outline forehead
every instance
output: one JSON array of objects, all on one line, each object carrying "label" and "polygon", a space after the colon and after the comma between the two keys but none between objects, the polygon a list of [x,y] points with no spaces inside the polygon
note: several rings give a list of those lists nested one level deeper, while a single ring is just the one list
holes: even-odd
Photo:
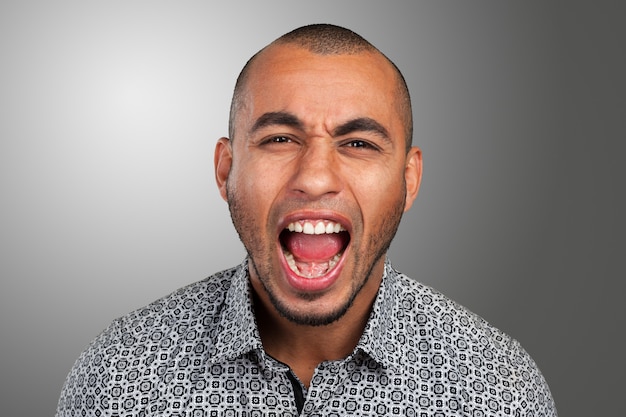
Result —
[{"label": "forehead", "polygon": [[373,118],[393,129],[398,122],[397,76],[390,63],[380,54],[369,52],[350,54],[319,55],[302,48],[290,45],[272,45],[258,55],[251,67],[243,90],[241,110],[245,113],[240,121],[244,123],[254,123],[254,119],[267,112],[287,111],[297,115],[306,123],[319,123],[322,117],[326,124],[338,123],[354,117],[368,117]]}]

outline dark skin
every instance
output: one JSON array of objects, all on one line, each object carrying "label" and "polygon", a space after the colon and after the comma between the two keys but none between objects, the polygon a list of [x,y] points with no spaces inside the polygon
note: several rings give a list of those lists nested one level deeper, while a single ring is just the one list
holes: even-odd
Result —
[{"label": "dark skin", "polygon": [[[264,348],[269,355],[289,365],[292,371],[308,389],[316,367],[323,362],[343,359],[352,353],[365,327],[369,314],[369,310],[359,317],[353,317],[354,322],[349,323],[345,320],[324,327],[325,335],[320,337],[319,328],[296,325],[279,317],[274,309],[267,309],[264,303],[260,302],[255,305],[255,313]],[[284,338],[288,334],[297,335],[297,337]]]},{"label": "dark skin", "polygon": [[[222,197],[228,201],[236,228],[252,260],[249,267],[257,323],[264,348],[269,355],[288,365],[303,384],[308,387],[318,364],[343,359],[353,352],[364,330],[382,280],[386,250],[403,212],[409,209],[417,195],[421,176],[421,151],[415,147],[406,149],[404,120],[397,105],[397,78],[391,65],[381,55],[369,52],[351,55],[319,56],[292,45],[275,45],[266,49],[254,63],[245,87],[243,103],[235,119],[235,139],[219,139],[215,154],[216,178]],[[285,225],[294,222],[337,222],[350,232],[350,240],[337,265],[323,276],[313,279],[301,277],[288,267],[278,238]]]}]

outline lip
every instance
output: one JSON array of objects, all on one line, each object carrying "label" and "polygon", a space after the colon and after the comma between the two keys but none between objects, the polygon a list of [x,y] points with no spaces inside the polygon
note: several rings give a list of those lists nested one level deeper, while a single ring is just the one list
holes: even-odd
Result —
[{"label": "lip", "polygon": [[308,278],[302,277],[294,273],[287,263],[278,235],[292,222],[304,220],[327,220],[341,224],[351,236],[352,228],[351,223],[343,216],[333,212],[327,211],[300,211],[286,216],[279,222],[279,227],[276,239],[280,262],[288,284],[297,292],[304,293],[316,293],[323,292],[331,288],[339,278],[343,269],[346,258],[351,249],[351,242],[346,246],[341,257],[335,266],[326,274],[320,277],[314,278]]}]

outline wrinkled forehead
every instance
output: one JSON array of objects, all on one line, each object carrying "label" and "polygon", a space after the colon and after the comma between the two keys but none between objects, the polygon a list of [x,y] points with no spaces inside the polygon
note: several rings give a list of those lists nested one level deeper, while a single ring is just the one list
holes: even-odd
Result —
[{"label": "wrinkled forehead", "polygon": [[341,106],[345,106],[345,112],[359,108],[364,109],[392,111],[397,100],[397,78],[392,66],[379,53],[363,52],[352,54],[315,54],[305,49],[289,45],[276,45],[268,48],[257,56],[251,67],[240,97],[243,101],[240,111],[245,106],[249,112],[255,113],[261,110],[256,106],[272,104],[278,107],[272,111],[285,110],[279,106],[288,104],[300,104],[303,110],[308,106],[312,108],[322,105],[341,110]]}]

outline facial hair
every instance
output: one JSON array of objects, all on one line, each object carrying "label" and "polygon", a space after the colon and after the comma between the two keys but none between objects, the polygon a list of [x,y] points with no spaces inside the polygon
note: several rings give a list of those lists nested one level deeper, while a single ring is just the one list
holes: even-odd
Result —
[{"label": "facial hair", "polygon": [[[227,195],[230,213],[233,224],[246,250],[253,269],[275,310],[282,316],[293,323],[300,325],[313,326],[322,326],[331,324],[345,315],[362,289],[370,279],[375,266],[385,255],[397,231],[403,213],[406,193],[402,193],[386,212],[381,215],[381,224],[377,231],[373,232],[364,250],[352,250],[351,253],[354,258],[354,266],[350,296],[333,310],[322,314],[315,315],[307,312],[303,313],[291,308],[278,297],[277,292],[272,282],[272,276],[279,271],[274,271],[272,261],[275,242],[265,239],[264,236],[271,236],[271,232],[267,227],[267,223],[260,225],[255,224],[255,210],[253,201],[247,200],[227,184]],[[309,301],[313,301],[324,294],[301,293],[299,298]],[[402,189],[406,190],[403,179]]]}]

